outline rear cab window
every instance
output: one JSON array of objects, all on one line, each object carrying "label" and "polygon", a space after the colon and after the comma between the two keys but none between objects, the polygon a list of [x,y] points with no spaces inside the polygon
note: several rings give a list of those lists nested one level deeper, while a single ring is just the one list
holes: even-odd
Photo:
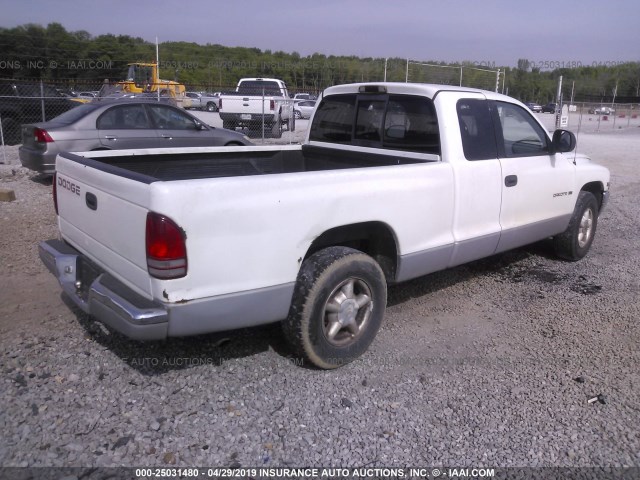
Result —
[{"label": "rear cab window", "polygon": [[385,94],[354,94],[332,95],[324,98],[316,110],[309,139],[314,141],[355,145],[366,147],[440,155],[440,136],[435,108],[431,99],[421,96]]}]

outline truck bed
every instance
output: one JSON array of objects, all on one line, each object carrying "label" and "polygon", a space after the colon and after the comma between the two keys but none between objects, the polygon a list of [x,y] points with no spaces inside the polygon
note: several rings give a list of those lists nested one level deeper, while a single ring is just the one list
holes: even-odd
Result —
[{"label": "truck bed", "polygon": [[70,154],[64,155],[81,163],[105,171],[110,171],[146,183],[157,181],[167,181],[290,173],[411,164],[433,161],[407,156],[382,154],[307,145],[297,149],[284,149],[258,148],[247,151],[230,150],[222,152],[164,153],[106,156],[85,154],[81,156]]}]

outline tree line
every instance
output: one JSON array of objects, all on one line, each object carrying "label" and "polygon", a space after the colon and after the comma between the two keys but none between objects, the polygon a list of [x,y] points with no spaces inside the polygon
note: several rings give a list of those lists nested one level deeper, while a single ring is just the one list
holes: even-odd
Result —
[{"label": "tree line", "polygon": [[[332,84],[373,81],[405,81],[407,76],[407,59],[325,55],[320,53],[304,56],[296,52],[262,50],[258,48],[230,47],[208,43],[204,45],[190,42],[164,42],[159,45],[160,57],[160,78],[182,82],[190,89],[216,91],[232,89],[239,79],[245,77],[274,77],[283,79],[293,91],[318,92]],[[87,89],[90,85],[99,86],[104,80],[117,81],[125,79],[128,64],[135,62],[156,62],[156,45],[138,37],[110,34],[94,36],[86,31],[67,31],[60,23],[51,23],[46,26],[31,24],[10,28],[0,28],[0,79],[36,80],[74,88]],[[559,75],[564,77],[563,97],[567,102],[572,91],[575,101],[611,102],[615,94],[618,101],[640,102],[640,62],[633,62],[611,65],[597,65],[583,66],[576,62],[551,69],[519,59],[516,67],[494,67],[501,70],[498,90],[522,100],[546,103],[555,100]],[[485,74],[481,84],[473,63],[468,63],[463,85],[491,89],[492,74]],[[457,84],[457,75],[445,77],[425,71],[412,77],[410,81]],[[445,62],[424,62],[445,66]]]}]

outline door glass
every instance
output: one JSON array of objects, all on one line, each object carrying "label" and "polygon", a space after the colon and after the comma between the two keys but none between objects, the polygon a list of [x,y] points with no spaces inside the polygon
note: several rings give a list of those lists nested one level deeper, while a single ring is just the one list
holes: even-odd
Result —
[{"label": "door glass", "polygon": [[97,122],[97,128],[101,130],[114,129],[146,129],[150,128],[148,120],[142,105],[123,105],[113,107],[100,116]]},{"label": "door glass", "polygon": [[171,107],[164,105],[148,105],[154,122],[159,129],[182,130],[198,130],[194,119],[180,111]]},{"label": "door glass", "polygon": [[516,105],[502,102],[496,102],[497,109],[502,129],[502,133],[504,144],[504,152],[506,157],[514,157],[544,155],[548,154],[547,136],[540,126],[526,110]]}]

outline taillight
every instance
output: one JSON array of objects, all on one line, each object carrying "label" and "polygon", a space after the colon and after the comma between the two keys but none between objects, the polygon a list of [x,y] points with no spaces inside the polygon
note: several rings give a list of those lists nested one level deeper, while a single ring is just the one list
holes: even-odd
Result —
[{"label": "taillight", "polygon": [[270,110],[275,110],[275,100],[271,99],[270,102]]},{"label": "taillight", "polygon": [[58,173],[54,172],[53,179],[52,191],[54,206],[55,212],[57,216],[58,214],[57,191],[57,174]]},{"label": "taillight", "polygon": [[49,143],[54,142],[54,141],[48,132],[44,129],[39,128],[35,128],[34,131],[34,138],[37,143]]},{"label": "taillight", "polygon": [[222,98],[220,98],[218,102],[218,110],[221,110],[222,108]]},{"label": "taillight", "polygon": [[149,274],[156,278],[163,279],[173,279],[183,277],[187,274],[186,234],[173,220],[159,214],[151,212],[146,215],[146,245],[147,263]]}]

